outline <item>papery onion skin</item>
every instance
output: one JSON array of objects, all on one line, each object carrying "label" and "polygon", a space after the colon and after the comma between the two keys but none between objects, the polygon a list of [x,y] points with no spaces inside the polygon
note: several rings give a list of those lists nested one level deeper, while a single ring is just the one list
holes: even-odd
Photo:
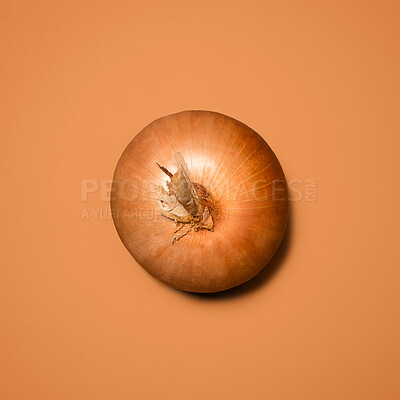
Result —
[{"label": "papery onion skin", "polygon": [[[111,199],[112,214],[117,231],[123,243],[138,263],[157,279],[177,289],[202,293],[223,291],[241,284],[250,279],[264,268],[277,249],[284,235],[288,216],[288,200],[286,180],[278,159],[262,137],[241,122],[222,114],[208,111],[182,111],[156,120],[144,128],[129,144],[119,160],[114,175]],[[171,245],[175,227],[174,221],[160,215],[154,184],[166,186],[166,176],[156,163],[175,173],[174,155],[178,152],[182,154],[187,164],[192,181],[202,185],[211,193],[216,203],[214,232],[203,230],[191,233]]]}]

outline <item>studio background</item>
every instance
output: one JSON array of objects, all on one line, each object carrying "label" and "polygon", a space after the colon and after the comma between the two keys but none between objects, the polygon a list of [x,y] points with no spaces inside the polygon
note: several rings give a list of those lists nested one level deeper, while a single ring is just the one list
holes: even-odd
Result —
[{"label": "studio background", "polygon": [[[0,7],[1,94],[0,145],[1,202],[0,291],[0,397],[5,400],[159,400],[202,399],[261,400],[395,400],[400,398],[399,247],[399,150],[400,106],[399,1],[235,1],[88,1],[4,1]],[[130,140],[147,124],[161,116],[188,109],[202,109],[222,112],[245,123],[264,137],[279,158],[291,188],[290,220],[285,240],[270,266],[250,283],[224,294],[207,296],[185,294],[162,285],[140,268],[122,245],[110,216],[107,187],[119,157]],[[89,180],[100,187],[85,198],[81,186]]]}]

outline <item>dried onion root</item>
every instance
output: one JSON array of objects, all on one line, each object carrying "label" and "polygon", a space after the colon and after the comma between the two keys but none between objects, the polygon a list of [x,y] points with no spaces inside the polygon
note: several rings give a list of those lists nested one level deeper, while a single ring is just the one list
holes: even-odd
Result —
[{"label": "dried onion root", "polygon": [[184,224],[189,224],[185,231],[175,235],[172,239],[171,244],[173,244],[181,238],[187,235],[191,230],[198,231],[202,229],[206,229],[212,231],[214,230],[214,223],[212,215],[214,204],[211,196],[206,189],[202,185],[192,183],[188,169],[183,157],[180,153],[176,153],[174,157],[177,165],[177,172],[173,174],[156,162],[159,167],[172,181],[167,182],[168,192],[160,184],[155,187],[158,194],[157,200],[162,215],[175,221],[176,224],[183,224],[174,232],[176,233],[181,230]]}]

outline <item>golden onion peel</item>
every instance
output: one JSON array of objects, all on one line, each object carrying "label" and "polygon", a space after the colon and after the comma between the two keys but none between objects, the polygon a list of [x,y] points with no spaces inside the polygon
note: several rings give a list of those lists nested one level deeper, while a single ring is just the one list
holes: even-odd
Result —
[{"label": "golden onion peel", "polygon": [[[261,136],[239,121],[218,113],[206,111],[185,111],[158,119],[147,126],[131,141],[123,153],[115,169],[111,198],[112,214],[117,231],[126,248],[141,266],[157,279],[177,289],[194,292],[215,292],[225,290],[241,284],[250,279],[263,269],[278,248],[285,231],[288,215],[287,187],[284,174],[276,156]],[[172,188],[173,176],[178,177],[179,167],[177,156],[181,155],[186,164],[179,176],[186,192],[180,197]],[[197,199],[197,209],[193,204],[190,193]],[[168,204],[173,200],[177,206]]]}]

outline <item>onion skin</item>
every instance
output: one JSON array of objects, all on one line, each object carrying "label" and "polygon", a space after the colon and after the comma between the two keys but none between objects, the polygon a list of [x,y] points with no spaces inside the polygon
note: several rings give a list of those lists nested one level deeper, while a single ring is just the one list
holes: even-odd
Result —
[{"label": "onion skin", "polygon": [[[223,291],[241,284],[252,278],[264,268],[277,249],[284,235],[288,216],[288,204],[287,187],[283,171],[276,156],[261,136],[239,121],[218,113],[206,111],[185,111],[158,119],[147,126],[132,140],[123,153],[116,167],[114,175],[111,199],[112,214],[117,231],[126,248],[141,266],[157,279],[179,290],[205,293]],[[153,188],[155,184],[166,186],[167,177],[156,163],[160,164],[173,173],[177,170],[173,159],[176,152],[180,152],[186,161],[192,182],[202,185],[211,193],[216,205],[213,216],[215,223],[214,232],[203,230],[190,233],[171,245],[171,240],[174,235],[175,225],[173,221],[161,215]]]}]

